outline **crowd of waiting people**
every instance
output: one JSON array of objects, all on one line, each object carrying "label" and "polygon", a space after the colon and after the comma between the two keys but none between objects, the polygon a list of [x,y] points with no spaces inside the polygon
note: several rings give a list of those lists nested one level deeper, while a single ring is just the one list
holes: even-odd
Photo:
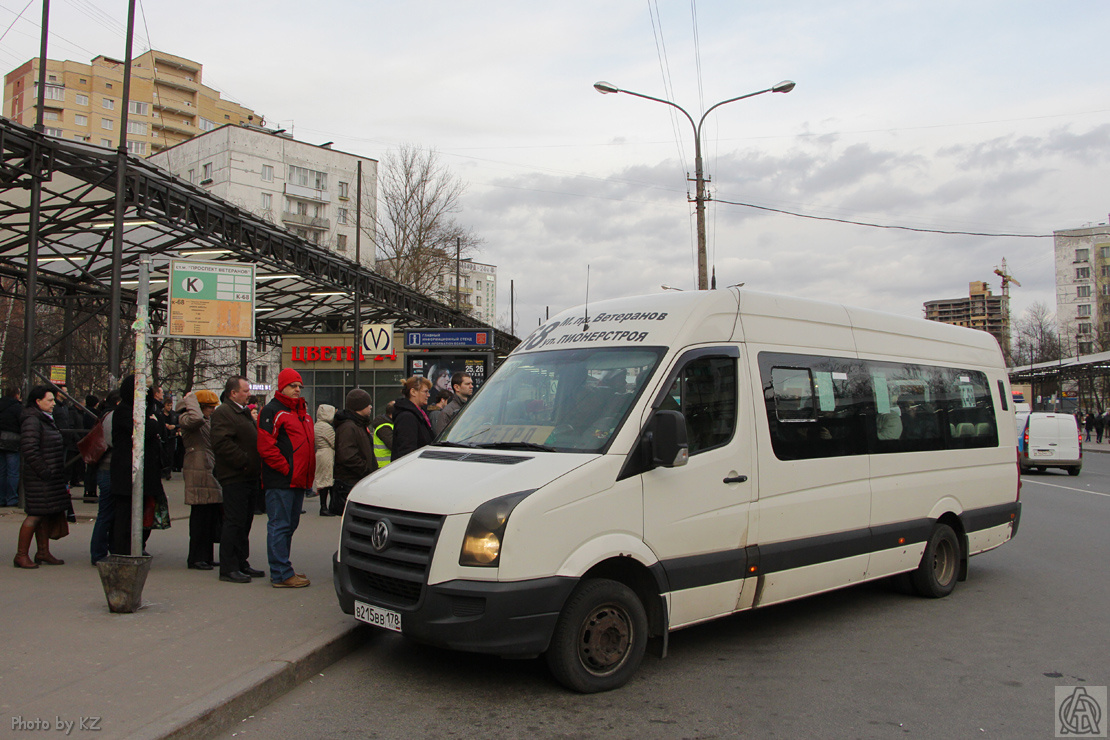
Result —
[{"label": "crowd of waiting people", "polygon": [[136,402],[144,419],[142,498],[142,555],[152,531],[170,527],[169,506],[163,484],[176,469],[183,472],[184,503],[190,506],[187,568],[218,572],[220,581],[246,584],[267,574],[249,563],[249,535],[255,514],[267,515],[267,556],[271,586],[298,589],[311,583],[291,565],[291,545],[306,498],[318,497],[321,516],[341,516],[353,485],[380,468],[432,442],[468,401],[475,387],[468,373],[453,374],[449,392],[416,375],[403,381],[400,396],[375,417],[370,393],[357,387],[346,394],[343,409],[321,403],[313,421],[303,397],[303,380],[295,369],[280,371],[275,397],[259,409],[246,377],[229,377],[220,396],[208,389],[186,393],[176,404],[155,385],[136,401],[135,376],[129,376],[102,401],[90,394],[83,405],[73,403],[64,386],[43,385],[32,388],[25,403],[18,389],[10,389],[0,401],[0,505],[18,506],[21,481],[26,518],[19,531],[14,566],[23,570],[65,563],[50,553],[49,541],[64,536],[74,518],[70,488],[83,484],[85,500],[99,504],[89,546],[93,565],[110,555],[132,555],[133,493],[132,444]]}]

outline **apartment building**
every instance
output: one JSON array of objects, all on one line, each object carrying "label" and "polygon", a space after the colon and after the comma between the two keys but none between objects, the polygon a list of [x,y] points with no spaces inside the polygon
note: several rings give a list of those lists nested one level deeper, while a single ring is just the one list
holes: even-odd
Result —
[{"label": "apartment building", "polygon": [[985,331],[992,334],[998,341],[1004,353],[1008,353],[1007,340],[1009,333],[1009,319],[1003,297],[994,295],[985,281],[970,281],[967,297],[936,300],[925,302],[924,307],[926,319]]},{"label": "apartment building", "polygon": [[362,162],[361,264],[372,269],[375,263],[373,242],[369,235],[376,231],[377,161],[332,149],[330,144],[318,145],[297,141],[289,134],[244,124],[222,126],[163,150],[150,157],[151,161],[184,179],[207,189],[214,195],[291,231],[306,240],[354,260],[356,240],[358,162]]},{"label": "apartment building", "polygon": [[437,277],[438,293],[437,298],[450,306],[454,306],[457,292],[460,309],[491,326],[496,326],[496,315],[497,266],[476,262],[471,259],[464,259],[459,261],[458,272],[458,287],[456,287],[456,275],[455,264],[452,260]]},{"label": "apartment building", "polygon": [[[223,97],[220,92],[202,83],[203,64],[153,49],[133,59],[128,116],[127,146],[130,153],[146,157],[225,124],[264,124],[263,116]],[[88,64],[72,61],[47,60],[44,113],[44,123],[47,135],[113,148],[119,145],[122,104],[124,62],[101,55]],[[24,125],[33,126],[37,118],[39,60],[37,56],[5,75],[3,115]]]},{"label": "apartment building", "polygon": [[1105,223],[1078,228],[1054,231],[1057,323],[1063,345],[1085,355],[1110,349],[1110,226]]}]

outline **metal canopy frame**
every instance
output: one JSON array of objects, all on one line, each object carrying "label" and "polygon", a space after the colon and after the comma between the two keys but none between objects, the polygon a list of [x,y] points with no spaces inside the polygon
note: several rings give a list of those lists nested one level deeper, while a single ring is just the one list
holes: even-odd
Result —
[{"label": "metal canopy frame", "polygon": [[[166,270],[169,257],[187,257],[196,252],[227,250],[219,254],[196,255],[205,259],[249,262],[257,265],[256,336],[276,345],[284,333],[353,333],[355,290],[361,297],[363,323],[394,323],[399,329],[423,327],[488,328],[492,327],[297,236],[162,169],[147,160],[127,156],[121,284],[125,314],[134,316],[140,256],[149,255],[156,260],[150,295],[151,323],[164,327],[166,316]],[[37,177],[42,189],[38,237],[37,302],[107,315],[112,279],[112,226],[119,154],[114,150],[85,143],[51,138],[8,119],[0,118],[0,276],[15,278],[15,285],[27,282],[31,182]],[[494,331],[497,353],[506,355],[520,340],[506,333]],[[19,298],[15,289],[3,292]]]}]

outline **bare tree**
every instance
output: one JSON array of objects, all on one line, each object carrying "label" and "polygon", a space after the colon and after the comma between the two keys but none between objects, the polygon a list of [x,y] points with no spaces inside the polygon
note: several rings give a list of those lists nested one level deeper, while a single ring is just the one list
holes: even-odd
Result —
[{"label": "bare tree", "polygon": [[385,154],[379,167],[378,193],[380,206],[377,233],[370,236],[375,237],[378,272],[424,294],[449,302],[451,289],[440,283],[440,276],[452,274],[457,249],[460,257],[465,258],[474,254],[481,242],[471,231],[456,220],[465,186],[440,160],[436,150],[405,144]]},{"label": "bare tree", "polygon": [[1057,360],[1062,356],[1063,348],[1056,327],[1055,316],[1046,304],[1038,301],[1029,306],[1015,324],[1014,363],[1027,364]]}]

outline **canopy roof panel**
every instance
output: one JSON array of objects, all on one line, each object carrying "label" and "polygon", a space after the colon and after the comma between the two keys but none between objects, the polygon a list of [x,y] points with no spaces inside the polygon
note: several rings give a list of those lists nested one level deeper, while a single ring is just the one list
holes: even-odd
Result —
[{"label": "canopy roof panel", "polygon": [[[399,328],[492,328],[469,315],[453,309],[335,253],[329,252],[164,170],[144,159],[127,155],[121,284],[124,305],[134,312],[140,255],[153,258],[150,307],[154,324],[164,323],[168,258],[179,257],[254,263],[256,267],[256,332],[275,343],[282,333],[353,332],[355,291],[360,295],[363,323],[393,323]],[[0,117],[0,275],[25,281],[28,269],[28,231],[32,179],[38,177],[42,184],[39,226],[38,268],[39,300],[48,302],[63,294],[80,296],[85,307],[107,311],[112,279],[112,226],[120,154],[112,149],[52,138]],[[496,352],[506,354],[520,341],[511,335],[495,332]]]}]

